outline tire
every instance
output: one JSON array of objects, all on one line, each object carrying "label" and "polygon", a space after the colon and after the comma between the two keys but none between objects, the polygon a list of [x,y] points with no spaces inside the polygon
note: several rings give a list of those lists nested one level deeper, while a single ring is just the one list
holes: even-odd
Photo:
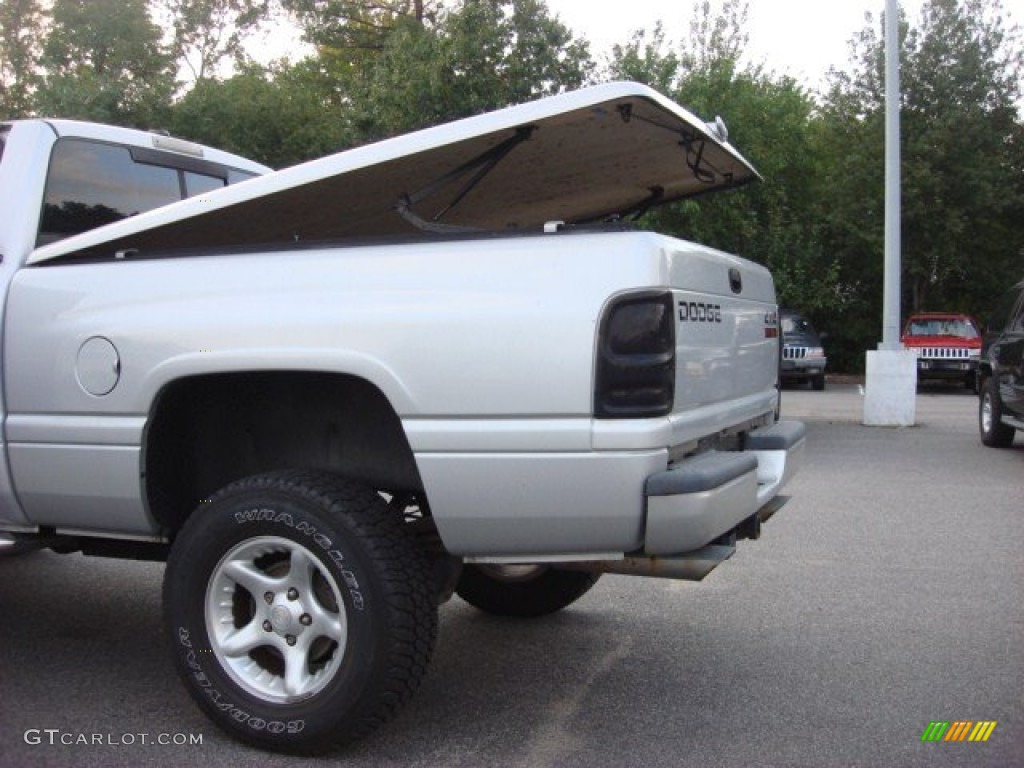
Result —
[{"label": "tire", "polygon": [[237,739],[265,749],[296,754],[321,754],[365,735],[386,721],[415,691],[428,666],[437,633],[437,611],[429,560],[379,494],[362,485],[319,473],[285,472],[255,476],[229,485],[194,512],[174,541],[167,565],[163,592],[165,619],[179,674],[196,703],[215,723]]},{"label": "tire", "polygon": [[1002,406],[997,384],[990,376],[982,383],[979,401],[979,428],[981,441],[985,446],[1004,448],[1011,446],[1014,440],[1015,430],[1011,427],[1001,423]]},{"label": "tire", "polygon": [[565,571],[541,565],[465,565],[455,592],[466,602],[483,611],[496,615],[522,617],[536,617],[556,612],[576,601],[596,583],[600,575],[579,571]]},{"label": "tire", "polygon": [[813,390],[818,391],[824,391],[826,384],[825,374],[821,374],[816,376],[812,378],[811,383]]}]

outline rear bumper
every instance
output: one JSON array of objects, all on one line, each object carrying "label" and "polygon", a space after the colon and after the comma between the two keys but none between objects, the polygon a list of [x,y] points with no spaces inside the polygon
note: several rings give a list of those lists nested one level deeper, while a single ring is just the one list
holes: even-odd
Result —
[{"label": "rear bumper", "polygon": [[779,508],[773,502],[781,488],[798,469],[803,459],[806,431],[802,422],[781,422],[749,433],[742,451],[730,452],[711,451],[681,462],[665,471],[649,476],[645,487],[646,515],[644,550],[645,555],[669,556],[694,551],[743,527],[756,533],[760,522]]},{"label": "rear bumper", "polygon": [[631,556],[670,555],[694,552],[740,528],[742,533],[766,516],[780,489],[801,464],[805,429],[800,422],[784,422],[749,432],[742,451],[712,452],[669,465],[667,449],[535,452],[479,451],[470,454],[426,451],[415,455],[442,543],[450,554],[490,562],[545,562],[616,560]]},{"label": "rear bumper", "polygon": [[810,378],[824,374],[827,366],[827,358],[804,358],[806,359],[786,360],[782,360],[780,372],[783,379],[793,379]]}]

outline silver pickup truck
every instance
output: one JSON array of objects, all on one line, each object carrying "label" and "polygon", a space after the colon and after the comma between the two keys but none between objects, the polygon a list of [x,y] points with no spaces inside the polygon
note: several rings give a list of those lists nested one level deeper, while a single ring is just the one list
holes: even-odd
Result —
[{"label": "silver pickup truck", "polygon": [[3,374],[0,528],[17,546],[166,560],[164,613],[179,672],[199,707],[235,737],[265,748],[294,753],[325,752],[372,730],[409,698],[427,668],[435,640],[439,604],[455,593],[484,611],[532,617],[565,608],[607,572],[699,580],[734,552],[785,500],[778,492],[800,464],[804,425],[778,421],[779,320],[771,275],[757,264],[709,248],[638,229],[633,221],[653,206],[757,180],[756,171],[729,145],[722,121],[708,124],[644,86],[615,82],[473,117],[275,172],[233,156],[164,136],[64,121],[31,121],[0,124]]}]

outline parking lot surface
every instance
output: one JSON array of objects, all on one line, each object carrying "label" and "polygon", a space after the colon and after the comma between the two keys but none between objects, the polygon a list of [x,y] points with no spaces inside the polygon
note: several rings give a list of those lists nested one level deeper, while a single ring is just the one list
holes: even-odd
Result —
[{"label": "parking lot surface", "polygon": [[[960,389],[939,387],[918,393],[916,427],[893,429],[861,427],[862,399],[856,384],[819,391],[785,390],[783,416],[808,422],[808,449],[803,469],[787,489],[792,501],[765,527],[760,541],[741,543],[736,555],[699,584],[608,576],[572,608],[544,620],[518,621],[490,618],[455,598],[441,610],[441,633],[433,667],[411,705],[375,735],[334,756],[303,761],[258,752],[228,740],[197,711],[178,682],[160,626],[161,566],[41,553],[0,561],[0,766],[281,765],[532,767],[897,766],[1024,766],[1024,473],[1024,435],[1007,451],[984,448],[977,437],[976,397]],[[930,722],[996,722],[986,742],[921,741]]]}]

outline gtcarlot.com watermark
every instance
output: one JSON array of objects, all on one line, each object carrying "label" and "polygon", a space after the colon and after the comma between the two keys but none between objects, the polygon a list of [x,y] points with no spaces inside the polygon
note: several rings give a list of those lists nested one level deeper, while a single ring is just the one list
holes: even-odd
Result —
[{"label": "gtcarlot.com watermark", "polygon": [[149,746],[153,745],[172,746],[195,746],[203,744],[203,734],[183,733],[163,733],[153,734],[144,732],[138,733],[95,733],[77,732],[48,728],[46,729],[27,729],[23,735],[24,742],[29,745],[102,746]]}]

